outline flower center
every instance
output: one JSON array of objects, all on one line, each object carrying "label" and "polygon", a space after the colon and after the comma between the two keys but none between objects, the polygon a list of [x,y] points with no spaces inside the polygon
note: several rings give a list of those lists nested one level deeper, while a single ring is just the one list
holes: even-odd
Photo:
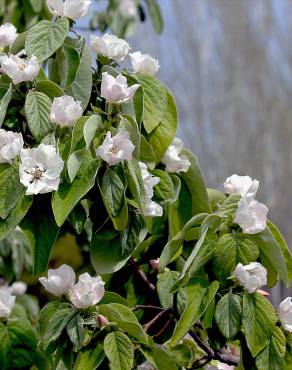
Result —
[{"label": "flower center", "polygon": [[35,170],[31,172],[32,177],[33,175],[33,180],[38,180],[42,177],[43,173],[42,169],[41,171],[40,168],[37,166],[35,166],[34,169]]},{"label": "flower center", "polygon": [[117,146],[113,146],[110,151],[115,155],[117,155],[119,151],[119,148]]}]

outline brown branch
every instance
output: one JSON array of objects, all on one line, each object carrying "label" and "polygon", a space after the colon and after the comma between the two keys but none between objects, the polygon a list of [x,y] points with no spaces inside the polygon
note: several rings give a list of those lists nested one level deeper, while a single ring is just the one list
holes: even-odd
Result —
[{"label": "brown branch", "polygon": [[233,366],[238,366],[239,362],[239,361],[238,357],[229,354],[225,354],[218,351],[214,351],[210,348],[205,345],[198,335],[191,331],[188,332],[197,344],[206,354],[209,361],[213,360],[217,360],[228,365]]},{"label": "brown branch", "polygon": [[154,318],[144,325],[144,329],[146,333],[150,328],[153,325],[166,313],[172,310],[169,307],[168,309],[164,309],[155,316]]},{"label": "brown branch", "polygon": [[142,271],[140,267],[135,261],[132,257],[129,261],[130,265],[132,265],[141,278],[145,283],[147,286],[152,292],[156,290],[155,286],[149,281],[147,275]]},{"label": "brown branch", "polygon": [[143,310],[146,309],[161,310],[159,311],[165,310],[161,307],[152,305],[135,305],[132,309],[132,311],[141,310],[139,309]]},{"label": "brown branch", "polygon": [[173,320],[173,316],[172,315],[161,329],[160,331],[153,335],[152,336],[153,338],[158,337],[166,330],[172,321]]}]

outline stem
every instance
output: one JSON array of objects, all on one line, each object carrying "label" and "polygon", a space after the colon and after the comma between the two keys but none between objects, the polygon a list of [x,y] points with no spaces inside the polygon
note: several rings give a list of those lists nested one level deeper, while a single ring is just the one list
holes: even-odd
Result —
[{"label": "stem", "polygon": [[152,292],[156,291],[156,289],[154,285],[148,280],[147,276],[141,269],[139,265],[135,262],[133,258],[132,257],[129,261],[130,264],[134,267],[136,271],[147,286]]},{"label": "stem", "polygon": [[229,354],[225,354],[218,351],[214,351],[210,348],[205,345],[199,337],[198,335],[191,331],[188,332],[197,344],[206,354],[209,361],[208,362],[212,360],[217,360],[228,365],[233,366],[238,366],[239,360],[237,357]]},{"label": "stem", "polygon": [[145,323],[144,328],[145,332],[147,332],[153,324],[154,324],[166,313],[172,310],[169,307],[168,309],[164,309],[160,312],[151,320],[146,324]]},{"label": "stem", "polygon": [[161,329],[161,330],[152,336],[153,337],[157,337],[161,335],[168,327],[172,321],[173,320],[173,316],[171,316],[165,324]]},{"label": "stem", "polygon": [[152,305],[137,305],[133,307],[132,310],[133,311],[139,310],[142,309],[146,309],[161,310],[159,311],[165,310],[161,307],[160,307]]}]

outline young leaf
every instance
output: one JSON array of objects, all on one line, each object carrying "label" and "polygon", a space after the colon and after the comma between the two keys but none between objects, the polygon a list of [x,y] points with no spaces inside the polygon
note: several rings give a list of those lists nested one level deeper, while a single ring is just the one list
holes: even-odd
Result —
[{"label": "young leaf", "polygon": [[86,149],[89,149],[90,145],[91,145],[92,141],[96,134],[98,128],[102,127],[102,121],[100,116],[98,115],[91,115],[85,123],[84,128],[84,132],[83,130],[84,135],[84,139],[86,144]]},{"label": "young leaf", "polygon": [[57,51],[62,45],[69,31],[69,23],[68,19],[64,17],[65,18],[60,18],[53,22],[45,20],[41,21],[29,30],[25,42],[25,49],[28,55],[30,56],[35,55],[40,63],[47,59]]},{"label": "young leaf", "polygon": [[158,370],[178,370],[178,367],[175,360],[174,359],[170,354],[170,352],[163,346],[159,345],[153,345],[153,346],[145,348],[141,348],[141,350],[143,354],[146,358],[148,362],[154,366]]},{"label": "young leaf", "polygon": [[132,368],[134,359],[134,347],[130,340],[126,335],[121,332],[113,332],[106,335],[104,342],[104,350],[107,357],[110,362],[109,365],[111,370],[128,370]]},{"label": "young leaf", "polygon": [[53,131],[53,125],[50,120],[51,101],[49,97],[42,93],[37,91],[30,90],[26,96],[25,107],[25,113],[28,125],[31,132],[35,139],[39,142],[47,135]]},{"label": "young leaf", "polygon": [[84,349],[80,351],[79,351],[74,368],[76,370],[96,370],[103,360],[105,356],[103,343],[97,343],[93,349]]},{"label": "young leaf", "polygon": [[171,308],[173,305],[173,294],[170,293],[170,288],[175,282],[179,276],[179,272],[175,271],[165,270],[164,272],[158,275],[157,286],[157,290],[160,302],[163,308]]},{"label": "young leaf", "polygon": [[1,99],[0,106],[0,127],[1,127],[5,118],[8,106],[11,100],[13,92],[13,86],[14,85],[10,84],[9,88]]},{"label": "young leaf", "polygon": [[243,316],[242,318],[244,333],[248,347],[254,358],[256,356],[269,344],[270,338],[274,330],[277,319],[274,309],[270,302],[268,300],[258,293],[251,294],[245,293],[243,297]]},{"label": "young leaf", "polygon": [[108,167],[102,179],[101,190],[103,194],[103,198],[106,203],[107,207],[113,216],[117,216],[119,214],[124,201],[124,194],[125,190],[124,185],[118,174],[113,170]]},{"label": "young leaf", "polygon": [[126,168],[125,173],[127,178],[128,184],[128,186],[134,198],[134,199],[142,210],[144,210],[145,209],[146,197],[144,182],[142,178],[140,167],[138,162],[135,158],[131,158],[133,159],[129,161],[126,161]]},{"label": "young leaf", "polygon": [[8,369],[9,360],[9,356],[8,354],[10,350],[11,346],[11,343],[8,330],[6,326],[1,322],[0,325],[0,362],[3,369],[4,370]]},{"label": "young leaf", "polygon": [[177,324],[174,331],[171,341],[171,346],[177,345],[184,337],[193,326],[198,319],[203,315],[211,301],[212,301],[219,287],[219,283],[217,281],[213,281],[211,284],[207,281],[202,279],[192,278],[189,282],[186,288],[187,296],[187,304],[184,311]]},{"label": "young leaf", "polygon": [[242,311],[242,297],[236,294],[230,292],[224,295],[219,301],[216,307],[215,315],[215,319],[219,329],[224,336],[228,339],[233,338],[237,334],[240,329],[241,325]]}]

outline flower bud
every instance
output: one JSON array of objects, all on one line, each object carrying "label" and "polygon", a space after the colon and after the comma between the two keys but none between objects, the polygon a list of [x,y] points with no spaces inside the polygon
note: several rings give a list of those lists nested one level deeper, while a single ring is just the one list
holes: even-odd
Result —
[{"label": "flower bud", "polygon": [[151,259],[149,262],[154,272],[159,273],[160,271],[159,262],[159,258],[155,259]]},{"label": "flower bud", "polygon": [[19,155],[21,150],[22,149],[24,144],[22,134],[4,130],[5,129],[0,129],[0,163],[4,163],[6,162],[11,164],[13,159]]},{"label": "flower bud", "polygon": [[129,54],[134,73],[146,73],[151,75],[155,75],[158,71],[160,67],[159,61],[156,59],[147,54],[143,54],[139,51]]},{"label": "flower bud", "polygon": [[181,155],[181,151],[183,148],[183,143],[179,138],[175,138],[171,144],[166,151],[161,161],[166,167],[166,171],[171,173],[180,172],[187,172],[191,164],[189,160],[186,156]]},{"label": "flower bud", "polygon": [[102,280],[100,276],[95,277],[91,277],[88,273],[84,273],[79,276],[78,283],[73,286],[70,291],[70,299],[73,305],[78,308],[87,308],[93,306],[99,302],[102,298],[104,294],[105,289],[104,288],[104,284],[105,284]]},{"label": "flower bud", "polygon": [[132,156],[132,152],[134,151],[135,147],[132,143],[129,137],[129,133],[121,132],[112,137],[110,131],[108,131],[105,139],[102,145],[97,148],[96,152],[98,157],[99,156],[111,166],[116,164],[125,160],[131,160]]},{"label": "flower bud", "polygon": [[278,311],[279,318],[284,329],[290,332],[292,332],[292,297],[287,297],[285,300],[280,303]]},{"label": "flower bud", "polygon": [[118,63],[122,62],[127,54],[128,54],[130,50],[130,46],[125,40],[121,39],[114,35],[106,34],[100,37],[94,35],[90,35],[90,41],[91,47],[93,52],[99,56],[107,57],[113,60]]},{"label": "flower bud", "polygon": [[67,95],[55,98],[54,99],[51,109],[50,116],[51,121],[58,124],[62,127],[67,126],[73,126],[78,119],[82,116],[83,112],[80,101],[75,101],[73,97]]},{"label": "flower bud", "polygon": [[11,46],[14,42],[17,37],[18,36],[17,31],[14,25],[10,23],[6,23],[0,26],[0,47],[2,47]]},{"label": "flower bud", "polygon": [[102,315],[98,315],[97,317],[97,321],[100,327],[102,328],[108,326],[109,322],[107,318],[106,317]]},{"label": "flower bud", "polygon": [[8,291],[10,290],[2,289],[0,291],[0,318],[5,318],[9,317],[13,308],[15,304],[16,297],[11,295],[12,294]]},{"label": "flower bud", "polygon": [[236,267],[235,271],[233,272],[234,276],[238,279],[242,286],[250,293],[255,292],[263,286],[267,284],[267,272],[266,268],[261,265],[261,264],[257,262],[253,262],[244,266],[240,262]]},{"label": "flower bud", "polygon": [[40,69],[40,65],[35,55],[30,58],[21,58],[18,56],[12,54],[8,56],[1,56],[0,59],[1,68],[3,73],[9,76],[14,84],[18,84],[25,81],[32,81],[36,78],[39,73]]},{"label": "flower bud", "polygon": [[9,290],[12,295],[22,295],[26,293],[27,288],[27,284],[21,281],[17,281],[13,283],[10,285]]},{"label": "flower bud", "polygon": [[68,293],[70,289],[74,286],[75,280],[75,272],[70,266],[63,264],[59,268],[55,269],[48,269],[48,277],[43,277],[39,278],[40,283],[42,284],[47,291],[56,296],[61,296],[64,294]]},{"label": "flower bud", "polygon": [[135,0],[120,0],[119,9],[120,12],[123,17],[130,19],[136,18],[138,14],[137,10],[137,6]]},{"label": "flower bud", "polygon": [[129,87],[128,88],[127,80],[125,76],[119,75],[116,78],[105,72],[102,74],[101,91],[101,96],[109,102],[115,103],[120,104],[118,103],[123,103],[129,101],[134,95],[137,90],[140,86],[139,84],[135,84]]}]

